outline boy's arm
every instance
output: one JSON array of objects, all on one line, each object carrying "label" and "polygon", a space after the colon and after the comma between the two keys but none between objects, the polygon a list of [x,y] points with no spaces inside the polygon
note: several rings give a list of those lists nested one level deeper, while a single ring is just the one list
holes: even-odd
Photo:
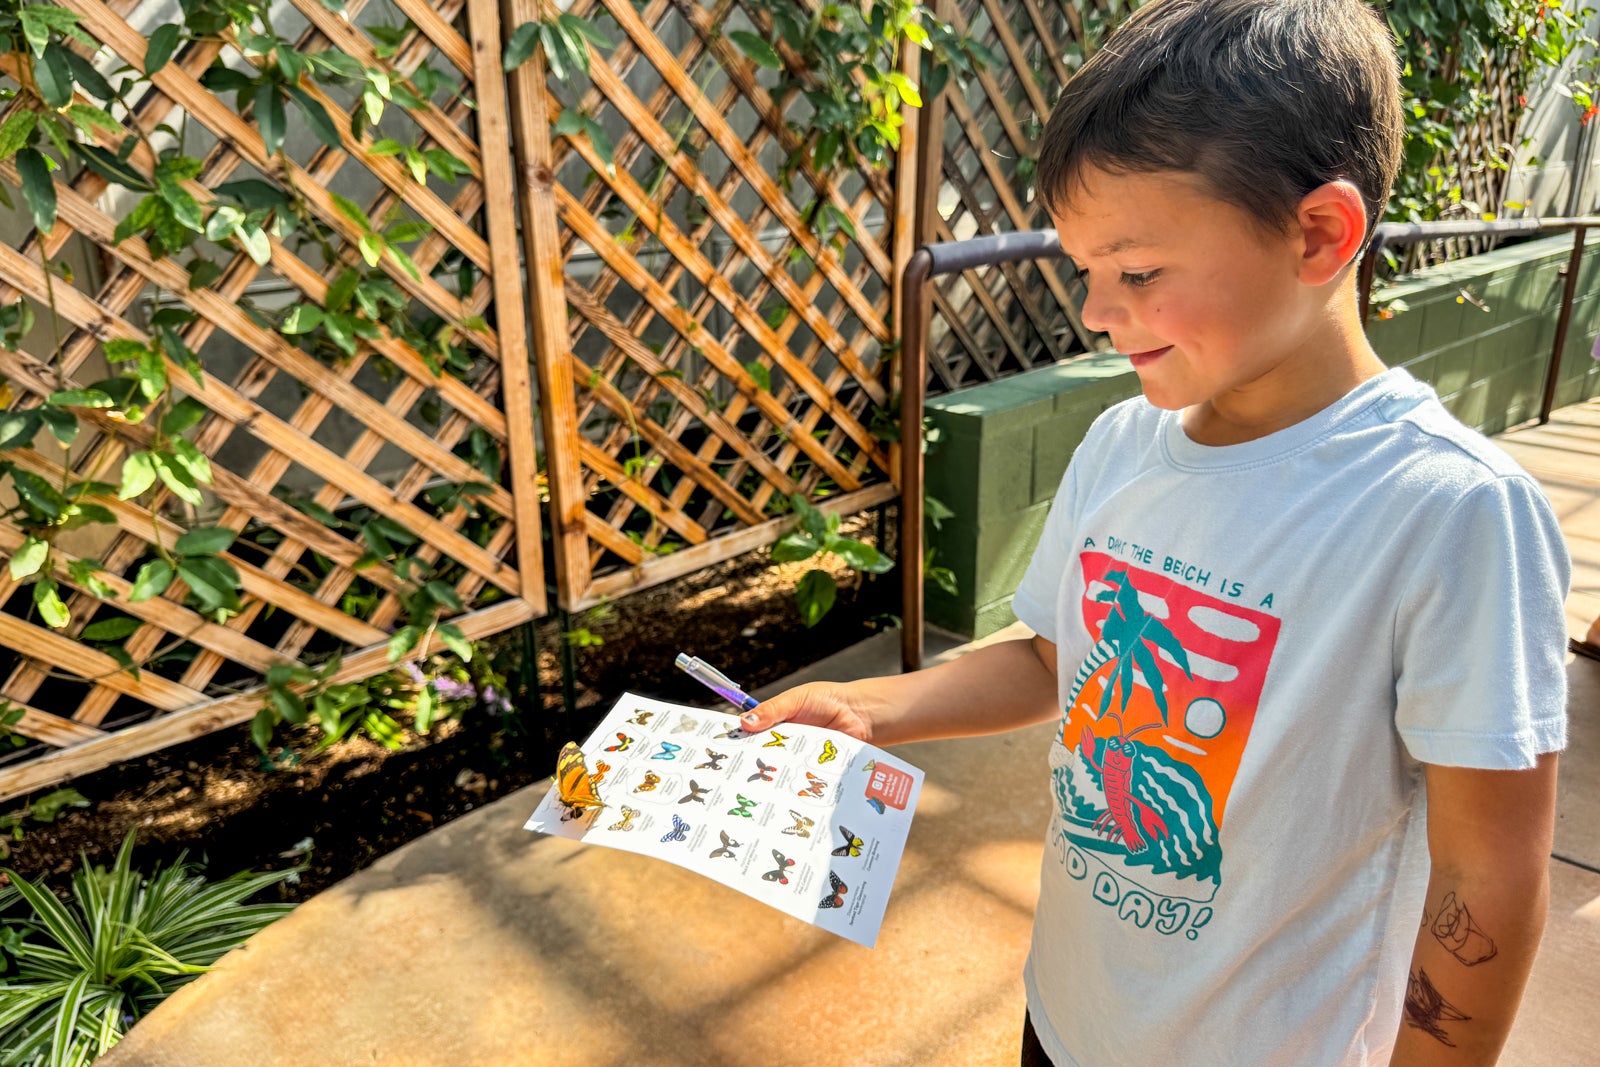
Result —
[{"label": "boy's arm", "polygon": [[1548,907],[1548,864],[1553,841],[1557,755],[1545,754],[1531,770],[1497,771],[1427,765],[1427,827],[1432,868],[1422,924],[1415,944],[1401,1026],[1392,1061],[1397,1067],[1494,1065],[1513,1022],[1538,947]]},{"label": "boy's arm", "polygon": [[879,745],[948,737],[996,733],[1048,720],[1058,715],[1054,644],[1038,636],[988,645],[932,669],[847,683],[818,682],[795,687],[767,701],[741,718],[745,729],[758,730],[786,721],[829,727]]}]

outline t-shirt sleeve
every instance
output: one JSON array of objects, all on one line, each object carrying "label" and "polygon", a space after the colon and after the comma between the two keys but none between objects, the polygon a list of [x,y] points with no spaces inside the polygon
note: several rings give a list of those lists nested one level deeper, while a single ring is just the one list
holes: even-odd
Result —
[{"label": "t-shirt sleeve", "polygon": [[1396,620],[1396,726],[1412,757],[1424,763],[1490,769],[1521,769],[1533,766],[1539,754],[1562,749],[1566,742],[1565,601],[1571,565],[1553,510],[1537,485],[1524,476],[1508,475],[1472,489],[1449,512],[1401,593]]},{"label": "t-shirt sleeve", "polygon": [[1070,461],[1050,508],[1038,543],[1012,602],[1012,609],[1017,618],[1040,636],[1053,643],[1058,643],[1056,610],[1060,587],[1071,560],[1074,540],[1073,523],[1076,500],[1076,482],[1080,456],[1083,451],[1081,446]]}]

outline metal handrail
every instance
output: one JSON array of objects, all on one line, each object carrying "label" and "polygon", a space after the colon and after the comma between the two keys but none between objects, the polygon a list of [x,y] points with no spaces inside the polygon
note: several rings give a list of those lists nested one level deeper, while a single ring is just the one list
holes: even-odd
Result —
[{"label": "metal handrail", "polygon": [[[987,266],[1028,260],[1065,258],[1055,229],[984,236],[967,240],[922,245],[914,252],[902,276],[905,301],[901,406],[900,410],[901,474],[899,544],[902,578],[902,669],[907,672],[921,668],[924,637],[923,488],[922,422],[927,368],[927,327],[931,306],[927,285],[932,277]],[[1567,333],[1587,229],[1600,227],[1600,215],[1502,220],[1378,224],[1365,250],[1358,272],[1361,317],[1364,324],[1370,310],[1370,293],[1377,257],[1384,248],[1447,238],[1493,236],[1504,237],[1575,231],[1574,247],[1564,272],[1565,285],[1539,420],[1548,422]]]}]

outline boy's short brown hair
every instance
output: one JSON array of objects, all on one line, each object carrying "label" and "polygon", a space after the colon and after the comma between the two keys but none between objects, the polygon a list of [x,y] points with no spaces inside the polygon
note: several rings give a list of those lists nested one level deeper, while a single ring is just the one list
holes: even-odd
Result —
[{"label": "boy's short brown hair", "polygon": [[1237,205],[1274,232],[1286,230],[1302,197],[1325,182],[1348,179],[1361,191],[1367,208],[1368,233],[1381,214],[1399,166],[1403,134],[1398,61],[1391,35],[1380,15],[1363,0],[1152,0],[1133,14],[1066,85],[1041,139],[1037,171],[1039,197],[1052,212],[1065,204],[1087,165],[1115,173],[1188,172],[1200,176],[1218,198]]}]

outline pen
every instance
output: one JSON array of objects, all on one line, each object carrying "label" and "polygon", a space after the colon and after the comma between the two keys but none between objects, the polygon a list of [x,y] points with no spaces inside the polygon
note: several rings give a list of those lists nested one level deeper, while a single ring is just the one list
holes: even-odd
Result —
[{"label": "pen", "polygon": [[680,652],[675,659],[676,666],[683,670],[690,676],[736,706],[741,712],[755,709],[760,702],[742,691],[740,687],[704,661]]}]

